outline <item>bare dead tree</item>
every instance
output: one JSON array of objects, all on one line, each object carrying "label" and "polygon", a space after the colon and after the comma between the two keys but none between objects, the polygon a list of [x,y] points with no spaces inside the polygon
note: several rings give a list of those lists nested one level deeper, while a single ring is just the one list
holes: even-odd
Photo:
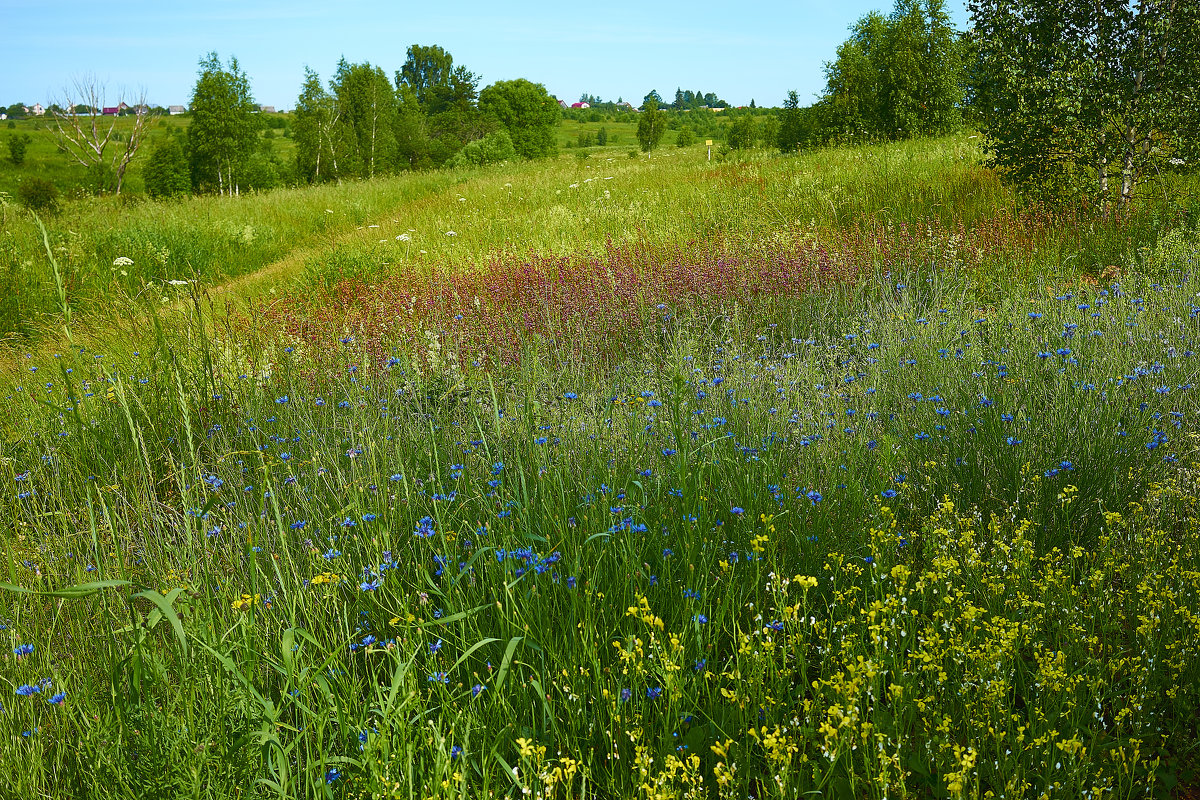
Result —
[{"label": "bare dead tree", "polygon": [[[60,109],[52,115],[60,147],[74,160],[86,168],[98,166],[111,168],[115,182],[115,193],[120,194],[126,169],[141,145],[149,123],[149,116],[144,91],[139,93],[136,103],[130,108],[135,116],[131,130],[117,132],[118,114],[111,115],[111,119],[104,116],[105,87],[95,76],[87,75],[73,79],[72,86],[64,90]],[[117,107],[124,104],[118,92]]]}]

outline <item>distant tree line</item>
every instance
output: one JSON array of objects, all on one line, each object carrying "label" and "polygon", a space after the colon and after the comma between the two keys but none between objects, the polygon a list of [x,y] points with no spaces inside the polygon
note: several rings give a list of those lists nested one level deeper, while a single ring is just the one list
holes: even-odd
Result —
[{"label": "distant tree line", "polygon": [[295,163],[281,164],[269,140],[274,131],[259,136],[266,122],[254,103],[248,79],[235,58],[223,65],[215,52],[202,59],[190,106],[191,121],[184,135],[167,137],[154,148],[144,170],[147,192],[156,198],[194,191],[237,195],[241,190],[269,188],[281,182],[286,174],[303,183],[373,177],[405,170],[545,157],[556,152],[554,129],[561,117],[560,107],[543,86],[524,79],[499,81],[479,90],[479,78],[439,46],[412,45],[403,64],[390,78],[380,66],[340,60],[328,85],[309,67],[286,133],[295,141]]},{"label": "distant tree line", "polygon": [[523,79],[496,82],[480,90],[478,76],[463,66],[454,64],[452,55],[439,46],[409,46],[406,61],[390,80],[379,66],[340,62],[327,87],[323,86],[317,73],[309,68],[296,106],[294,126],[298,178],[310,182],[372,176],[403,170],[431,168],[449,163],[482,163],[513,158],[538,159],[556,153],[554,129],[562,115],[559,106],[542,85]]}]

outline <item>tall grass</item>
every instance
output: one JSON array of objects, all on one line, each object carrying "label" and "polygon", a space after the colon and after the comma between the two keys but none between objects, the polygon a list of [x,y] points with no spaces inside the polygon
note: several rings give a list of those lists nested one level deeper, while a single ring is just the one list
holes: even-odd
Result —
[{"label": "tall grass", "polygon": [[1065,290],[1047,285],[979,310],[955,275],[927,271],[865,278],[852,288],[715,312],[678,303],[638,308],[644,323],[626,357],[606,362],[538,335],[523,339],[525,357],[505,367],[477,367],[436,336],[421,354],[399,347],[386,360],[350,335],[297,350],[281,339],[255,345],[213,329],[162,330],[135,353],[70,352],[26,375],[4,402],[0,518],[10,520],[8,581],[0,605],[14,652],[0,667],[8,684],[0,772],[14,794],[445,797],[489,795],[793,797],[811,791],[866,797],[1086,794],[1142,795],[1183,776],[1195,751],[1199,671],[1195,614],[1200,536],[1196,504],[1196,281],[1189,264],[1161,279]]},{"label": "tall grass", "polygon": [[[327,287],[347,278],[370,283],[389,275],[477,269],[497,259],[600,253],[610,243],[680,248],[692,242],[735,249],[774,248],[799,241],[886,265],[894,247],[909,249],[917,238],[942,251],[974,247],[981,257],[976,269],[993,277],[1075,275],[1137,265],[1139,250],[1152,246],[1162,232],[1189,220],[1190,206],[1156,201],[1123,218],[1103,218],[1082,210],[1065,213],[1023,208],[981,163],[971,138],[954,137],[852,149],[833,149],[790,157],[759,150],[719,162],[704,161],[704,148],[668,149],[648,159],[628,159],[612,147],[583,162],[568,156],[546,163],[509,165],[459,173],[409,174],[360,183],[284,190],[240,198],[193,198],[182,202],[125,204],[106,197],[75,204],[51,223],[51,240],[67,279],[71,302],[82,317],[104,321],[120,308],[161,302],[164,281],[197,279],[208,287],[265,270],[270,279],[250,278],[252,294],[296,285]],[[55,309],[51,279],[32,221],[10,206],[4,212],[0,257],[0,326],[29,340],[43,333]]]}]

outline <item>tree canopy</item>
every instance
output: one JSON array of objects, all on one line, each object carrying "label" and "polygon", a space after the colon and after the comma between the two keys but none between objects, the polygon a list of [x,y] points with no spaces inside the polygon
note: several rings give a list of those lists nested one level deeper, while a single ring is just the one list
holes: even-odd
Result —
[{"label": "tree canopy", "polygon": [[898,0],[890,17],[873,11],[857,21],[850,37],[837,48],[835,60],[826,64],[827,87],[824,100],[828,125],[839,133],[891,139],[945,133],[961,124],[962,78],[962,46],[942,0]]},{"label": "tree canopy", "polygon": [[248,79],[235,58],[230,59],[227,67],[222,65],[217,53],[213,52],[200,61],[199,75],[191,99],[192,122],[188,129],[188,150],[193,185],[199,189],[214,188],[221,193],[238,193],[246,167],[257,146],[257,129],[253,115],[255,110]]},{"label": "tree canopy", "polygon": [[555,154],[557,150],[554,134],[554,129],[561,117],[560,107],[555,99],[549,95],[543,84],[534,84],[524,78],[508,81],[499,81],[488,86],[479,94],[479,107],[482,112],[494,118],[507,130],[517,154],[529,160]]},{"label": "tree canopy", "polygon": [[1025,0],[972,0],[975,102],[993,162],[1008,176],[1031,192],[1053,196],[1089,195],[1104,203],[1127,204],[1143,176],[1185,167],[1200,155],[1200,24],[1200,0],[1145,0],[1135,4],[1122,0],[1099,0],[1085,4],[1049,4]]}]

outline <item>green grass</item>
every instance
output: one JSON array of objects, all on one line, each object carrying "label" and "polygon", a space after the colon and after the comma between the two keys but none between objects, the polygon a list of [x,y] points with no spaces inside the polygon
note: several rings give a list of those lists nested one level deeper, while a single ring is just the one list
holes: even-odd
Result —
[{"label": "green grass", "polygon": [[[702,147],[624,158],[557,161],[128,209],[97,201],[51,222],[51,254],[67,279],[71,314],[57,311],[53,264],[16,213],[5,221],[11,256],[27,260],[46,297],[35,347],[11,351],[0,413],[0,531],[5,545],[0,668],[0,781],[13,796],[376,797],[893,797],[1072,796],[1167,796],[1195,785],[1200,695],[1200,547],[1196,236],[1170,208],[1147,206],[1123,221],[1019,207],[961,137],[790,157],[760,152],[707,164]],[[109,282],[129,295],[161,276],[139,262],[166,237],[194,263],[209,259],[201,281],[116,303],[79,288]],[[133,282],[105,275],[119,249],[137,246]],[[775,277],[827,277],[772,296],[755,283]],[[574,282],[612,280],[612,296]],[[295,337],[283,316],[311,324]],[[1111,263],[1128,274],[1095,279]]]},{"label": "green grass", "polygon": [[[0,122],[0,192],[16,198],[18,185],[26,177],[34,176],[51,180],[66,199],[80,199],[92,193],[94,181],[90,180],[86,169],[59,150],[53,122],[49,117],[30,118]],[[155,117],[150,123],[143,144],[128,169],[123,193],[139,196],[145,192],[141,170],[156,143],[164,136],[182,134],[190,123],[190,115]],[[20,166],[14,165],[9,157],[7,138],[14,135],[27,135],[31,137],[24,163]],[[294,160],[294,141],[282,136],[282,130],[274,130],[271,145],[274,153],[286,165]],[[130,116],[116,119],[116,133],[127,136],[135,121]],[[124,140],[111,142],[107,153],[110,159],[125,144]],[[102,118],[104,132],[112,118]]]},{"label": "green grass", "polygon": [[[258,272],[283,259],[288,263],[265,273],[286,283],[297,276],[309,284],[452,264],[459,270],[523,252],[558,253],[598,252],[609,242],[642,242],[674,246],[698,240],[764,248],[786,241],[834,251],[847,248],[847,235],[886,259],[888,243],[928,229],[928,240],[953,246],[974,236],[1003,262],[999,274],[1016,269],[1025,276],[1062,277],[1139,265],[1140,252],[1189,211],[1152,203],[1125,221],[1045,214],[1019,220],[1017,201],[980,162],[980,155],[969,137],[952,138],[785,156],[756,150],[709,163],[703,144],[681,150],[670,146],[629,160],[619,147],[600,148],[583,162],[567,152],[551,162],[510,165],[476,171],[412,174],[330,187],[279,190],[236,200],[209,196],[162,204],[95,197],[73,204],[47,224],[77,314],[108,319],[131,303],[160,302],[164,281],[196,278],[206,287]],[[3,209],[4,238],[0,243],[0,328],[28,339],[53,326],[54,286],[34,223],[11,205]],[[132,259],[132,266],[113,267],[117,257]]]}]

